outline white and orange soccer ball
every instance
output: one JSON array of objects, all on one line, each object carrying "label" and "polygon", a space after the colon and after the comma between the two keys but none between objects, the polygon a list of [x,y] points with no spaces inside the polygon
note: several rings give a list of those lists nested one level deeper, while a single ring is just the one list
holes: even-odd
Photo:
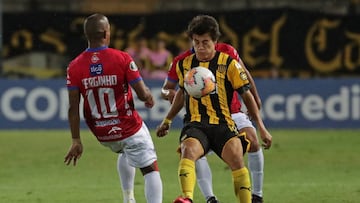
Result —
[{"label": "white and orange soccer ball", "polygon": [[192,68],[191,70],[187,72],[184,78],[184,87],[187,93],[191,96],[195,98],[200,98],[209,94],[215,91],[216,86],[216,82],[214,74],[208,69],[200,66],[198,67]]}]

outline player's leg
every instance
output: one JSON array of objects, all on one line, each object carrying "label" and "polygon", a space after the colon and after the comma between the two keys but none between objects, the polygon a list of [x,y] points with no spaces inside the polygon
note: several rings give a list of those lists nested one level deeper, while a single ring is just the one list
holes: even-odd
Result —
[{"label": "player's leg", "polygon": [[195,163],[204,153],[203,145],[200,142],[201,139],[207,139],[204,133],[198,129],[190,126],[188,126],[182,130],[180,139],[181,141],[181,158],[179,164],[178,172],[179,182],[183,193],[184,199],[181,197],[175,200],[174,203],[188,202],[192,202],[193,198],[196,179]]},{"label": "player's leg", "polygon": [[136,168],[129,165],[126,158],[126,155],[122,153],[119,153],[118,158],[117,164],[117,168],[119,176],[122,189],[123,197],[123,202],[126,203],[136,203],[134,195],[134,183]]},{"label": "player's leg", "polygon": [[250,148],[248,154],[248,169],[249,167],[252,183],[253,203],[262,202],[262,196],[263,178],[264,162],[264,158],[262,150],[259,143],[256,131],[246,114],[240,112],[232,115],[232,117],[236,124],[240,132],[245,132],[247,137],[250,141]]},{"label": "player's leg", "polygon": [[215,203],[218,202],[213,192],[212,181],[212,173],[210,168],[206,157],[204,156],[203,156],[195,162],[196,172],[196,176],[198,185],[201,191],[207,202],[211,203]]},{"label": "player's leg", "polygon": [[162,181],[160,176],[159,169],[157,163],[157,156],[155,150],[154,145],[152,141],[151,136],[144,122],[142,128],[136,133],[132,136],[124,140],[125,144],[124,151],[127,157],[128,163],[132,166],[136,167],[140,169],[143,175],[145,183],[144,187],[147,203],[162,203],[162,192],[163,194]]},{"label": "player's leg", "polygon": [[162,183],[159,171],[157,162],[155,161],[149,166],[140,169],[144,177],[145,183],[145,194],[147,201],[147,203],[161,203],[162,201]]},{"label": "player's leg", "polygon": [[246,132],[246,136],[250,141],[251,142],[250,147],[248,154],[248,166],[250,171],[252,183],[252,187],[253,203],[258,203],[262,202],[262,198],[263,194],[262,193],[263,181],[264,159],[263,153],[258,141],[255,129],[253,128],[244,128],[240,131],[245,132]]},{"label": "player's leg", "polygon": [[232,177],[235,193],[239,203],[251,203],[251,188],[249,172],[245,166],[243,154],[243,149],[241,141],[236,137],[229,139],[225,144],[222,150],[221,156],[225,163],[229,166],[232,171]]}]

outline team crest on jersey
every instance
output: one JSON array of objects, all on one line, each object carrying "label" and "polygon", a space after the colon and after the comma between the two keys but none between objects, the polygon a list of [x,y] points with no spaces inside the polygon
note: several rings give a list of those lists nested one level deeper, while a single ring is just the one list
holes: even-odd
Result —
[{"label": "team crest on jersey", "polygon": [[131,61],[129,67],[131,71],[138,71],[138,68],[135,62],[133,61]]},{"label": "team crest on jersey", "polygon": [[90,67],[90,74],[91,76],[102,75],[103,73],[103,68],[102,64],[91,64]]},{"label": "team crest on jersey", "polygon": [[245,72],[241,72],[240,75],[241,79],[245,81],[246,80],[248,80],[247,76]]},{"label": "team crest on jersey", "polygon": [[96,52],[93,56],[92,54],[91,61],[92,63],[96,63],[100,60],[98,56],[97,57]]},{"label": "team crest on jersey", "polygon": [[227,66],[222,64],[219,64],[217,70],[218,71],[221,73],[225,73],[226,71]]}]

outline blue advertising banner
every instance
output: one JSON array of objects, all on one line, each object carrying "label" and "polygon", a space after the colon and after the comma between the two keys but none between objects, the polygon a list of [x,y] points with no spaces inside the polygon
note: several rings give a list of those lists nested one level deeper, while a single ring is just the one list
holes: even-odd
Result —
[{"label": "blue advertising banner", "polygon": [[[263,105],[261,111],[264,121],[268,128],[360,128],[360,79],[309,79],[305,80],[295,79],[264,80],[256,80],[257,87],[262,100]],[[65,84],[65,80],[8,80],[0,79],[0,129],[13,129],[68,128],[67,114],[68,106],[68,101],[67,90]],[[153,129],[160,123],[165,116],[169,107],[169,102],[161,99],[160,92],[162,81],[146,81],[152,92],[155,98],[155,106],[150,110],[145,107],[143,103],[137,100],[135,102],[136,107],[149,127]],[[174,121],[172,127],[179,128],[182,126],[182,117],[184,113],[183,110]],[[82,127],[86,127],[83,121]]]}]

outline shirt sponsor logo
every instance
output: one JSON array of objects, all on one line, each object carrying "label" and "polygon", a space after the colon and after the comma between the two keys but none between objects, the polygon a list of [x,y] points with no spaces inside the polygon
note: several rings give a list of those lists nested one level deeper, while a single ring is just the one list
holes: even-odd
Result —
[{"label": "shirt sponsor logo", "polygon": [[115,126],[113,127],[112,128],[112,129],[108,131],[108,134],[114,134],[115,133],[116,135],[117,132],[122,130],[122,128]]},{"label": "shirt sponsor logo", "polygon": [[114,125],[120,124],[120,120],[118,119],[112,119],[110,120],[105,120],[95,121],[95,127],[102,127]]},{"label": "shirt sponsor logo", "polygon": [[90,72],[91,76],[102,75],[103,73],[103,69],[102,64],[91,64],[90,67]]}]

